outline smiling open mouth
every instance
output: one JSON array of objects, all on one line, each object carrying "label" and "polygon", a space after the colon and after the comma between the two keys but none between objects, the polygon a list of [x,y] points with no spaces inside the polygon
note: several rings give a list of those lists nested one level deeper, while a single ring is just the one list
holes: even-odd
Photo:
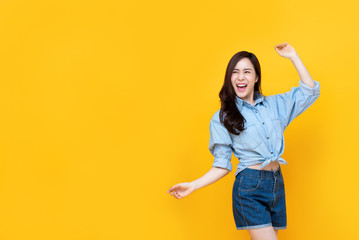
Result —
[{"label": "smiling open mouth", "polygon": [[236,85],[239,92],[240,90],[242,92],[243,90],[244,92],[247,86],[247,84],[238,84]]}]

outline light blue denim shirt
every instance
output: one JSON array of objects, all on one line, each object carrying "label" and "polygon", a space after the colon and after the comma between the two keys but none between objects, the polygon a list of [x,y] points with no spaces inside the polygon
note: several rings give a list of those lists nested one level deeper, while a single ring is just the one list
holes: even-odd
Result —
[{"label": "light blue denim shirt", "polygon": [[283,134],[285,129],[293,119],[302,113],[318,99],[320,92],[320,87],[319,82],[315,81],[315,85],[312,89],[299,80],[299,87],[294,87],[289,91],[283,94],[279,94],[263,97],[259,92],[255,92],[254,96],[255,102],[254,106],[242,100],[236,96],[236,106],[246,120],[244,124],[245,129],[238,135],[231,134],[220,121],[219,116],[220,109],[213,114],[210,123],[210,134],[209,149],[214,158],[213,167],[218,167],[225,168],[232,172],[231,158],[233,150],[234,156],[240,161],[237,166],[236,176],[241,171],[251,165],[261,163],[261,169],[272,161],[276,161],[281,164],[289,164],[281,157],[284,150],[284,139]]}]

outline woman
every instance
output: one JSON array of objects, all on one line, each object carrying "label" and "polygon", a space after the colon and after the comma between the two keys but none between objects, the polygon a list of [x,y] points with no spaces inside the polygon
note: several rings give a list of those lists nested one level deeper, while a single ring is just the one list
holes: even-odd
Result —
[{"label": "woman", "polygon": [[230,61],[227,67],[224,83],[219,95],[221,100],[221,109],[214,114],[210,122],[210,134],[209,149],[214,157],[212,168],[200,178],[193,181],[176,184],[167,191],[176,198],[180,199],[199,189],[215,182],[229,173],[232,169],[231,161],[232,153],[240,160],[235,174],[236,178],[233,187],[232,195],[234,220],[238,230],[247,229],[252,239],[277,239],[278,229],[286,229],[287,223],[284,183],[280,164],[289,164],[281,157],[284,149],[284,143],[283,132],[290,122],[314,103],[319,96],[320,84],[313,80],[293,47],[286,43],[274,46],[275,50],[280,56],[290,59],[300,76],[299,87],[293,87],[289,92],[265,97],[261,94],[261,73],[259,61],[254,54],[244,51],[236,53]]}]

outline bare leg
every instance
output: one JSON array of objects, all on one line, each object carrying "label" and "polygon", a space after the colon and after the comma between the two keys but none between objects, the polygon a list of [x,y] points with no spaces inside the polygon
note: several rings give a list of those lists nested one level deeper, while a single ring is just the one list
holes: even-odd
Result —
[{"label": "bare leg", "polygon": [[250,233],[251,240],[278,240],[277,235],[278,230],[274,230],[272,226],[270,226],[268,227],[260,228],[256,229],[248,229],[249,235]]}]

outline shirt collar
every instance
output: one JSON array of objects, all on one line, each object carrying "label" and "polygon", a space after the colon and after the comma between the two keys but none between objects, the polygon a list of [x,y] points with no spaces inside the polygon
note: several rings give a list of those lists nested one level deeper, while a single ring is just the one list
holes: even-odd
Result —
[{"label": "shirt collar", "polygon": [[[235,96],[236,100],[236,104],[240,112],[242,110],[243,106],[244,105],[251,106],[250,104],[244,101],[236,95]],[[262,94],[258,91],[255,91],[253,96],[255,101],[254,106],[259,103],[263,102],[264,98]]]}]

